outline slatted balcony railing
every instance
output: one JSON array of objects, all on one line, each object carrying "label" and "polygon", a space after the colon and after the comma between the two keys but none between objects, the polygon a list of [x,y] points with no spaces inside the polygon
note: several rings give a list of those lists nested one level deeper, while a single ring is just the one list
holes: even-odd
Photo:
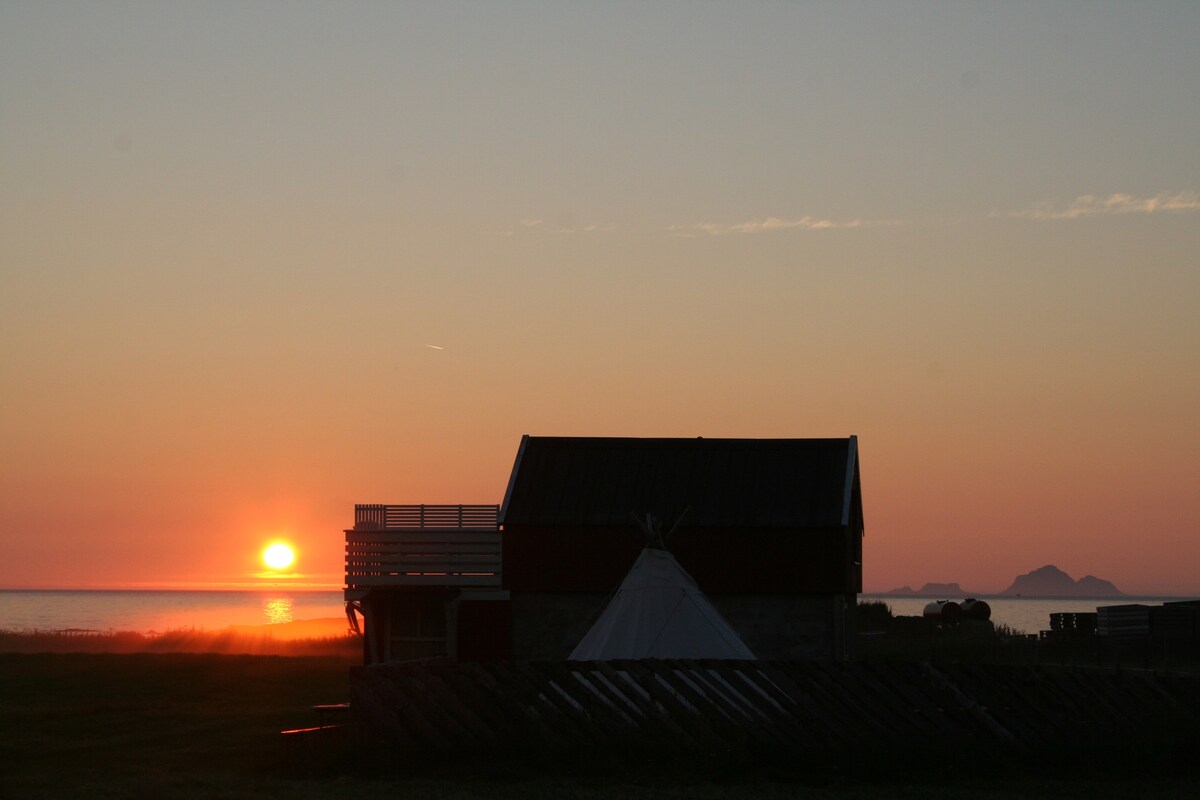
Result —
[{"label": "slatted balcony railing", "polygon": [[360,504],[355,506],[355,530],[401,529],[496,529],[498,525],[499,505],[404,505]]},{"label": "slatted balcony railing", "polygon": [[355,511],[355,528],[346,531],[346,594],[348,599],[372,588],[397,587],[416,587],[499,588],[501,573],[501,545],[498,524],[498,505],[357,505]]}]

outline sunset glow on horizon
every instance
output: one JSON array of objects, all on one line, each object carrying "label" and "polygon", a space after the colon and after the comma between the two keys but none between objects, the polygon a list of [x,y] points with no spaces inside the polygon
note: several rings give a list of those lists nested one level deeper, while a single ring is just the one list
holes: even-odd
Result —
[{"label": "sunset glow on horizon", "polygon": [[[0,587],[339,585],[355,503],[501,503],[521,435],[685,437],[859,437],[865,522],[864,577],[867,592],[941,581],[988,593],[1045,564],[1111,581],[1128,594],[1200,595],[1200,55],[1200,5],[845,4],[585,6],[526,2],[498,5],[230,5],[0,4]],[[264,568],[263,547],[285,537],[303,563]]]}]

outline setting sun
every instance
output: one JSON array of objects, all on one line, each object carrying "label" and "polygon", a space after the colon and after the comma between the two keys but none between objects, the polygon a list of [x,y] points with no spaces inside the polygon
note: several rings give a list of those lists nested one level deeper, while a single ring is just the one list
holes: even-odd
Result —
[{"label": "setting sun", "polygon": [[263,551],[262,559],[266,566],[272,569],[279,570],[284,569],[292,565],[295,559],[295,554],[291,547],[286,544],[280,543],[272,543]]}]

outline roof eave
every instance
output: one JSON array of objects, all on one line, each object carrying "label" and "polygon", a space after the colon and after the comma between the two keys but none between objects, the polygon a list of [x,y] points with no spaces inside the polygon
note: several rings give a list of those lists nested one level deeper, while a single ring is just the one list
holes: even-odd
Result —
[{"label": "roof eave", "polygon": [[507,518],[507,513],[512,495],[517,481],[519,471],[529,437],[528,433],[522,436],[522,437],[510,476],[501,508],[499,513],[498,524],[503,526]]}]

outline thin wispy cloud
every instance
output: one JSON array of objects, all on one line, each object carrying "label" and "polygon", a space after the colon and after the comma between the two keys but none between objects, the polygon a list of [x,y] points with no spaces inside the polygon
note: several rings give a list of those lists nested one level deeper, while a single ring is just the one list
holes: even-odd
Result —
[{"label": "thin wispy cloud", "polygon": [[440,351],[445,350],[444,346],[440,346],[432,344],[425,344],[424,346],[427,348]]},{"label": "thin wispy cloud", "polygon": [[563,235],[597,233],[611,231],[616,229],[616,225],[593,223],[584,225],[555,227],[546,224],[546,220],[535,218],[522,218],[516,224],[506,229],[492,229],[482,231],[485,235],[509,237],[531,235],[539,235],[543,236],[559,234]]},{"label": "thin wispy cloud", "polygon": [[715,236],[737,234],[753,234],[795,230],[811,231],[886,226],[896,226],[904,223],[899,220],[871,220],[859,218],[840,220],[805,216],[800,218],[786,219],[771,217],[750,220],[738,223],[710,223],[680,224],[669,226],[668,230],[672,235],[688,237],[703,235]]},{"label": "thin wispy cloud", "polygon": [[572,227],[564,227],[557,229],[557,232],[563,234],[589,233],[610,231],[615,229],[616,225],[610,225],[589,224],[587,225]]},{"label": "thin wispy cloud", "polygon": [[1172,214],[1200,212],[1200,193],[1189,191],[1165,192],[1149,197],[1143,197],[1122,193],[1116,193],[1105,196],[1091,195],[1081,195],[1066,206],[1058,206],[1049,202],[1039,203],[1025,209],[1006,212],[993,212],[991,216],[1053,221],[1078,219],[1086,217],[1107,215],[1149,214],[1168,213]]}]

